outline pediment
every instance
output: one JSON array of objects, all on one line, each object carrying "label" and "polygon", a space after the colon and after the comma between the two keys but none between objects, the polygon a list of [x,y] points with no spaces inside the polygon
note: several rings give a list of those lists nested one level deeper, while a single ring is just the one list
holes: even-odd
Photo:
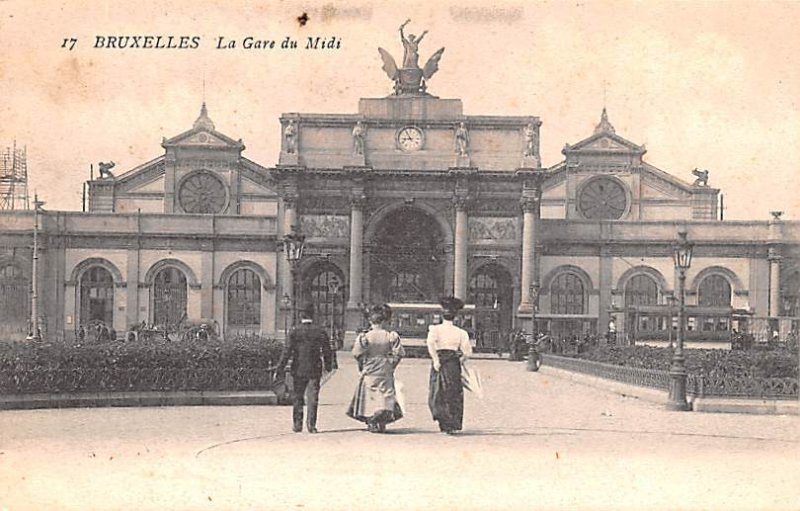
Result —
[{"label": "pediment", "polygon": [[643,146],[640,146],[611,132],[599,132],[575,144],[565,146],[562,153],[566,154],[580,152],[603,152],[630,153],[642,155],[646,152]]},{"label": "pediment", "polygon": [[244,146],[240,140],[235,140],[225,135],[214,130],[203,127],[197,127],[162,142],[162,147],[204,147],[220,149],[231,148],[229,149],[243,150]]}]

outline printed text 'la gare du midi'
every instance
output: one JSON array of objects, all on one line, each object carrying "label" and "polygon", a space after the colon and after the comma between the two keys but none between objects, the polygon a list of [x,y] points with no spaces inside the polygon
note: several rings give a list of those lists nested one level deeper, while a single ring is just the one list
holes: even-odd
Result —
[{"label": "printed text 'la gare du midi'", "polygon": [[[275,39],[248,36],[241,38],[233,38],[226,36],[216,36],[211,42],[211,48],[222,50],[263,50],[282,49],[286,50],[301,49],[340,49],[342,45],[342,38],[335,36],[308,36],[303,39],[296,39],[289,36]],[[180,35],[95,35],[93,49],[161,49],[184,50],[198,49],[207,45],[202,36]]]}]

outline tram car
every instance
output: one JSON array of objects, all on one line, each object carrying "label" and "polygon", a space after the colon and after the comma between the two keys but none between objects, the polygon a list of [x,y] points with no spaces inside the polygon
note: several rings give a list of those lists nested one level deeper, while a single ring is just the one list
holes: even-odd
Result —
[{"label": "tram car", "polygon": [[[390,329],[396,331],[400,336],[402,344],[408,357],[428,357],[426,340],[428,332],[428,326],[442,323],[442,310],[440,304],[430,303],[388,303],[392,310],[392,317]],[[475,306],[467,303],[453,322],[469,333],[471,345],[475,347],[475,337],[474,322]]]}]

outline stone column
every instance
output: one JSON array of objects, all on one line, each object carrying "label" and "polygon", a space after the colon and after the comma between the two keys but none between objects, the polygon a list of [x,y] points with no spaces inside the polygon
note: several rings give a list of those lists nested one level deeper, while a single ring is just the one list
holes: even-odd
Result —
[{"label": "stone column", "polygon": [[362,300],[363,262],[363,211],[365,204],[365,197],[357,197],[352,200],[351,205],[350,231],[349,290],[347,305],[347,309],[359,309],[359,304]]},{"label": "stone column", "polygon": [[454,200],[456,212],[454,251],[454,273],[453,292],[454,296],[463,300],[467,300],[467,268],[468,234],[467,196],[456,196]]},{"label": "stone column", "polygon": [[769,259],[769,316],[773,318],[777,317],[781,315],[780,304],[780,265],[781,257],[776,248],[772,247],[769,250],[768,261]]},{"label": "stone column", "polygon": [[[213,241],[207,241],[202,244],[201,253],[201,310],[200,314],[202,319],[209,319],[214,317],[214,266],[215,254],[213,245]],[[223,319],[219,317],[221,325],[225,323]]]},{"label": "stone column", "polygon": [[[297,216],[296,211],[297,199],[297,195],[285,195],[283,198],[283,216],[282,235],[284,236],[292,232],[293,227],[297,225]],[[286,295],[293,299],[293,290],[291,268],[286,258],[286,254],[282,252],[279,255],[279,262],[281,269],[281,292]]]},{"label": "stone column", "polygon": [[523,210],[523,222],[522,245],[521,258],[522,256],[520,287],[520,302],[519,311],[530,311],[532,303],[530,289],[535,277],[535,246],[536,238],[535,234],[536,228],[536,214],[538,210],[538,202],[535,197],[524,197],[521,201],[521,206]]}]

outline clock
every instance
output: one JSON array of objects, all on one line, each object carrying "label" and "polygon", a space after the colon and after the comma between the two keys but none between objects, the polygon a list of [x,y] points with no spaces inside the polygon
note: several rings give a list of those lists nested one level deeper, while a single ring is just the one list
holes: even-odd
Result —
[{"label": "clock", "polygon": [[397,132],[397,146],[402,150],[407,152],[416,151],[422,148],[424,141],[424,134],[422,130],[413,126],[409,126],[401,129]]},{"label": "clock", "polygon": [[221,213],[225,208],[227,200],[227,194],[225,185],[220,178],[210,171],[197,171],[184,178],[179,187],[178,194],[178,202],[185,213],[214,214]]},{"label": "clock", "polygon": [[619,220],[627,210],[628,200],[627,193],[622,183],[615,179],[604,177],[592,178],[581,187],[578,197],[578,210],[584,218],[599,220]]}]

